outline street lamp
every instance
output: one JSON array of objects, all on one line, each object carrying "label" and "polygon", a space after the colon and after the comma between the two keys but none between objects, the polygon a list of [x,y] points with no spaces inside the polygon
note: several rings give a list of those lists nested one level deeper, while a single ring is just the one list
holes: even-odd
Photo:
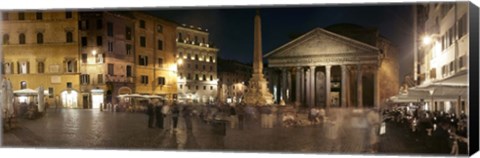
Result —
[{"label": "street lamp", "polygon": [[183,60],[182,59],[178,59],[177,61],[177,65],[182,65],[183,64]]},{"label": "street lamp", "polygon": [[428,45],[432,43],[432,37],[428,36],[424,36],[422,39],[422,43],[425,45]]}]

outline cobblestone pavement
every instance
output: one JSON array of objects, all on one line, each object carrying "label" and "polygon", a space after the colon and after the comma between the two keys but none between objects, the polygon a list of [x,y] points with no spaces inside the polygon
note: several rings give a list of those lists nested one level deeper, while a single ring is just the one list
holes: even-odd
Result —
[{"label": "cobblestone pavement", "polygon": [[[211,124],[207,124],[196,117],[192,117],[193,129],[187,130],[184,119],[180,116],[178,131],[157,128],[153,129],[147,127],[147,115],[142,113],[106,112],[100,112],[99,110],[67,109],[56,111],[49,109],[45,116],[36,120],[19,120],[20,127],[8,132],[3,135],[3,146],[14,147],[59,148],[127,149],[158,150],[200,150],[229,151],[282,152],[325,153],[366,153],[368,146],[368,132],[369,128],[363,115],[357,114],[349,114],[344,116],[342,129],[335,133],[339,136],[335,143],[325,137],[326,127],[321,125],[298,127],[284,128],[277,125],[272,129],[260,128],[259,120],[247,120],[244,129],[231,129],[227,127],[225,136],[221,135]],[[381,144],[380,153],[421,153],[422,149],[405,141],[401,133],[391,132],[389,128],[395,129],[389,125],[387,135],[381,137]],[[166,127],[170,126],[171,119],[167,118]],[[332,149],[332,144],[338,144],[336,150]],[[334,115],[335,111],[328,114]]]}]

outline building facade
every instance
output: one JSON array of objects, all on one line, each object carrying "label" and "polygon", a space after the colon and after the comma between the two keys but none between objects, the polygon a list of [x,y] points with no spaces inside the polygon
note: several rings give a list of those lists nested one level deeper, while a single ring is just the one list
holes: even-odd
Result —
[{"label": "building facade", "polygon": [[218,81],[217,76],[217,55],[218,49],[213,47],[213,46],[209,41],[209,35],[208,30],[197,27],[183,25],[177,27],[177,52],[176,56],[178,65],[178,92],[180,101],[190,103],[211,103],[217,100]]},{"label": "building facade", "polygon": [[81,60],[80,69],[80,82],[83,100],[89,100],[83,103],[83,108],[99,108],[100,104],[113,103],[119,102],[114,96],[121,94],[132,94],[134,87],[134,76],[133,71],[134,63],[133,42],[134,44],[133,32],[134,20],[129,17],[111,12],[81,12],[79,22]]},{"label": "building facade", "polygon": [[415,57],[415,77],[417,85],[409,90],[408,92],[418,97],[425,102],[423,109],[433,111],[441,111],[458,114],[463,111],[468,115],[468,76],[469,38],[469,17],[468,10],[469,6],[468,2],[450,2],[446,3],[432,3],[417,5],[417,13],[416,13],[418,24],[416,32],[418,33],[419,43],[417,43],[417,53]]},{"label": "building facade", "polygon": [[28,89],[36,89],[41,86],[48,92],[49,96],[47,100],[50,105],[57,105],[68,108],[99,108],[100,104],[119,103],[117,95],[134,93],[163,96],[169,100],[173,100],[177,94],[177,73],[176,60],[174,54],[176,50],[176,24],[143,12],[77,12],[73,11],[55,12],[3,12],[1,32],[2,38],[2,52],[4,56],[2,63],[2,73],[13,82],[13,90]]},{"label": "building facade", "polygon": [[[378,107],[390,97],[397,94],[399,85],[398,78],[398,63],[395,58],[395,50],[389,41],[380,36],[377,31],[366,29],[362,27],[349,25],[339,25],[329,27],[325,29],[319,28],[314,29],[307,33],[272,51],[265,55],[269,63],[268,67],[277,70],[270,70],[270,76],[274,75],[278,78],[277,82],[271,80],[273,88],[272,90],[277,102],[283,100],[288,104],[294,104],[313,107],[316,106],[327,108],[334,107]],[[347,30],[363,30],[349,32]]]},{"label": "building facade", "polygon": [[[47,12],[39,11],[37,12],[2,12],[2,17],[0,34],[2,35],[2,46],[1,50],[3,54],[2,69],[2,73],[13,83],[13,90],[28,89],[36,89],[41,86],[48,91],[49,96],[46,101],[50,105],[55,105],[59,104],[69,108],[79,108],[84,103],[81,97],[80,76],[80,53],[78,21],[79,17],[78,12],[74,11],[65,11]],[[16,102],[35,102],[32,100],[23,100],[26,98],[18,97]]]},{"label": "building facade", "polygon": [[176,60],[174,55],[176,50],[176,34],[177,24],[143,12],[133,12],[132,15],[135,20],[134,29],[135,42],[134,47],[136,65],[134,73],[136,74],[135,81],[135,93],[153,95],[158,95],[163,96],[170,100],[177,98],[177,69]]},{"label": "building facade", "polygon": [[247,87],[248,86],[248,82],[251,77],[252,71],[252,66],[238,61],[232,60],[226,60],[218,58],[218,91],[217,98],[220,103],[241,103]]}]

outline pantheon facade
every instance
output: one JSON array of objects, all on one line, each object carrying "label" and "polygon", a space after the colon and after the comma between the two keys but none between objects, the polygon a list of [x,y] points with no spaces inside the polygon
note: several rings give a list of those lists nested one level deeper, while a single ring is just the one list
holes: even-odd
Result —
[{"label": "pantheon facade", "polygon": [[[329,108],[332,107],[370,107],[381,106],[384,101],[389,97],[398,93],[399,82],[398,69],[398,63],[395,56],[395,50],[389,41],[378,35],[378,31],[351,31],[352,32],[338,31],[348,36],[341,35],[322,28],[316,28],[275,49],[264,56],[267,60],[270,71],[269,78],[277,78],[270,81],[270,87],[273,91],[277,102],[283,100],[288,104],[296,104],[301,106]],[[354,30],[362,29],[355,26]],[[346,30],[352,30],[351,27]]]}]

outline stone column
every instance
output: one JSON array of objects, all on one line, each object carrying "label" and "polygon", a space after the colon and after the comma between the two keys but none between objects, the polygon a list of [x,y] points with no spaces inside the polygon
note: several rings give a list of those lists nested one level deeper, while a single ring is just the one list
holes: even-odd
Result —
[{"label": "stone column", "polygon": [[346,67],[345,65],[341,65],[342,72],[341,87],[341,108],[346,107],[347,103],[347,84],[348,80],[347,75],[348,72]]},{"label": "stone column", "polygon": [[379,78],[378,69],[377,67],[374,71],[373,69],[374,81],[374,107],[380,108],[380,90],[381,88],[379,82]]},{"label": "stone column", "polygon": [[286,101],[291,102],[292,100],[292,75],[291,70],[287,70],[287,85],[286,100],[284,101],[288,102]]},{"label": "stone column", "polygon": [[459,95],[457,99],[457,103],[455,109],[455,115],[457,116],[461,115],[460,114],[461,109],[460,111],[461,105],[461,98],[463,98]]},{"label": "stone column", "polygon": [[281,86],[280,90],[281,88],[280,93],[281,91],[280,95],[281,93],[281,99],[285,101],[286,99],[286,86],[287,82],[286,78],[287,78],[286,68],[282,68],[282,71],[281,76],[282,74],[281,81]]},{"label": "stone column", "polygon": [[363,107],[363,103],[362,86],[363,86],[362,83],[362,79],[363,71],[361,65],[357,65],[357,106],[361,108]]},{"label": "stone column", "polygon": [[326,85],[325,83],[326,88],[325,86],[326,91],[325,96],[326,94],[326,108],[330,108],[331,100],[330,96],[331,86],[331,75],[330,68],[331,70],[331,65],[326,65],[325,68],[326,77],[325,79]]},{"label": "stone column", "polygon": [[310,66],[310,84],[309,88],[310,90],[309,94],[310,98],[310,106],[315,106],[315,66]]},{"label": "stone column", "polygon": [[295,82],[296,88],[295,86],[296,90],[295,89],[296,94],[295,101],[296,105],[300,105],[301,101],[301,79],[302,69],[301,67],[297,67],[296,73],[295,78],[296,76],[296,84]]},{"label": "stone column", "polygon": [[301,104],[304,104],[306,99],[306,87],[305,89],[306,85],[306,81],[305,83],[306,77],[305,79],[306,72],[304,68],[301,68],[301,77],[300,75],[301,79],[300,84],[301,91],[300,95],[301,95],[300,101],[301,99]]},{"label": "stone column", "polygon": [[311,80],[310,75],[312,71],[311,69],[307,69],[307,70],[304,77],[305,77],[305,82],[304,86],[305,94],[304,93],[305,99],[305,104],[309,106],[311,106],[310,98],[311,90],[310,91],[311,84],[310,86],[311,82],[310,80]]}]

